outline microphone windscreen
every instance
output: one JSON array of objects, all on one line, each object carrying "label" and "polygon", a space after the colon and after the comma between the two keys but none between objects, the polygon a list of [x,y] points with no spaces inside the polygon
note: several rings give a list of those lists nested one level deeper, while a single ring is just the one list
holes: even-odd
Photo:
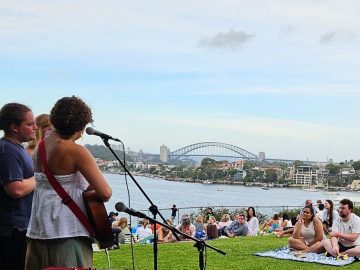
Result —
[{"label": "microphone windscreen", "polygon": [[87,127],[86,129],[86,133],[89,135],[93,135],[94,133],[94,129],[91,127]]},{"label": "microphone windscreen", "polygon": [[115,209],[119,212],[124,212],[127,208],[125,204],[121,202],[119,202],[115,204]]}]

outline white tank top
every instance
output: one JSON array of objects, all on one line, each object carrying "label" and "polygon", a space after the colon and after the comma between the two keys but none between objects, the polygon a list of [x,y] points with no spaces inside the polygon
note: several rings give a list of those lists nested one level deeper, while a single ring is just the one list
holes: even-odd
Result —
[{"label": "white tank top", "polygon": [[[82,236],[90,237],[88,232],[79,220],[67,206],[63,204],[61,198],[51,186],[44,173],[35,173],[36,185],[32,205],[32,211],[28,229],[27,230],[27,236],[36,239],[45,239],[64,238]],[[86,215],[86,211],[82,195],[82,193],[89,185],[79,171],[77,173],[69,175],[55,175],[55,177],[63,188],[70,196]]]},{"label": "white tank top", "polygon": [[315,238],[315,232],[314,223],[312,220],[307,227],[303,224],[301,224],[301,229],[300,234],[302,238],[306,241],[306,244],[308,244],[312,242]]}]

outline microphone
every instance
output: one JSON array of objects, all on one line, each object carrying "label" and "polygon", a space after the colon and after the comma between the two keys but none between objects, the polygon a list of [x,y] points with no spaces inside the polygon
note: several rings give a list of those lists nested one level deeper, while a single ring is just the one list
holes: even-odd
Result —
[{"label": "microphone", "polygon": [[130,215],[135,216],[140,218],[144,218],[148,217],[144,214],[131,208],[129,208],[123,203],[121,202],[119,202],[115,204],[115,209],[119,212],[124,212]]},{"label": "microphone", "polygon": [[93,135],[98,136],[105,140],[110,140],[108,139],[113,140],[118,142],[122,142],[120,140],[109,135],[96,130],[91,127],[87,127],[86,129],[86,133],[89,135]]}]

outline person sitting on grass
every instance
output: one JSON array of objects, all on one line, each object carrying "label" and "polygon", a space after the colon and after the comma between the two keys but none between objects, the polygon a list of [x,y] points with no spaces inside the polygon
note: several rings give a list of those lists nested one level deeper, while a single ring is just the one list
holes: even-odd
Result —
[{"label": "person sitting on grass", "polygon": [[322,245],[322,241],[324,237],[322,222],[317,218],[315,216],[314,210],[312,206],[304,206],[303,213],[300,217],[294,228],[293,236],[288,239],[289,247],[298,251],[312,252],[319,253],[325,250]]},{"label": "person sitting on grass", "polygon": [[149,222],[148,220],[144,218],[142,221],[142,226],[137,229],[137,242],[142,243],[150,243],[153,238],[153,236],[151,228],[149,228]]},{"label": "person sitting on grass", "polygon": [[324,205],[325,204],[320,203],[318,206],[318,211],[316,215],[316,217],[322,221],[323,221]]},{"label": "person sitting on grass", "polygon": [[328,199],[326,199],[324,205],[325,210],[324,208],[323,216],[322,220],[325,233],[330,233],[332,230],[332,226],[334,222],[339,216],[338,212],[334,209],[334,206],[332,201]]},{"label": "person sitting on grass", "polygon": [[125,244],[127,240],[128,242],[130,241],[130,237],[131,233],[129,228],[128,225],[128,221],[126,217],[121,217],[119,221],[118,222],[118,226],[121,230],[118,236],[118,243],[121,244]]},{"label": "person sitting on grass", "polygon": [[335,221],[332,227],[332,231],[330,233],[330,239],[323,240],[323,245],[328,253],[334,256],[338,256],[342,253],[346,254],[349,256],[360,256],[360,217],[353,213],[353,202],[348,199],[344,199],[340,201],[339,213],[339,217]]},{"label": "person sitting on grass", "polygon": [[224,235],[224,229],[232,223],[230,222],[232,222],[229,214],[224,214],[221,219],[219,223],[217,224],[218,234],[220,236]]},{"label": "person sitting on grass", "polygon": [[249,230],[248,233],[249,236],[255,236],[258,234],[259,230],[259,221],[256,215],[254,207],[249,207],[247,210],[247,215],[246,217],[248,229]]},{"label": "person sitting on grass", "polygon": [[292,222],[287,213],[283,213],[283,217],[282,215],[283,220],[280,228],[276,229],[275,231],[275,235],[278,237],[288,237],[292,236],[294,229],[294,225],[293,227]]},{"label": "person sitting on grass", "polygon": [[[195,236],[196,229],[194,225],[192,223],[191,225],[190,219],[188,214],[184,214],[181,219],[181,223],[176,226],[176,229],[183,233],[188,235],[194,238]],[[181,241],[182,240],[191,240],[187,237],[182,235],[178,235]]]},{"label": "person sitting on grass", "polygon": [[230,225],[226,227],[224,231],[226,236],[230,237],[241,236],[247,236],[248,232],[248,227],[246,223],[245,216],[244,214],[239,214],[237,220],[234,220]]},{"label": "person sitting on grass", "polygon": [[266,221],[261,229],[262,231],[266,228],[269,228],[267,229],[269,233],[275,231],[275,229],[280,228],[282,221],[278,214],[274,214],[274,216],[270,219]]},{"label": "person sitting on grass", "polygon": [[214,216],[210,216],[208,220],[208,221],[206,229],[207,239],[214,239],[219,237],[218,235],[218,231],[215,217]]},{"label": "person sitting on grass", "polygon": [[[165,227],[161,226],[157,231],[157,236],[159,244],[160,243],[165,243],[174,242],[176,241],[171,230]],[[170,225],[171,226],[173,225],[172,218],[166,220],[166,224]]]},{"label": "person sitting on grass", "polygon": [[205,216],[205,220],[204,220],[206,223],[211,216],[215,216],[215,214],[212,208],[210,207],[209,206],[206,210]]},{"label": "person sitting on grass", "polygon": [[195,235],[197,239],[202,239],[206,237],[204,221],[204,219],[202,215],[198,215],[196,218],[194,225],[196,229]]}]

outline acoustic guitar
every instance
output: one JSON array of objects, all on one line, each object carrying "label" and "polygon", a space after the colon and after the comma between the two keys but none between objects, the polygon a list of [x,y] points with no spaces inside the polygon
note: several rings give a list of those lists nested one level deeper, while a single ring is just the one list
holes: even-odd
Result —
[{"label": "acoustic guitar", "polygon": [[103,202],[98,196],[94,190],[87,190],[83,192],[83,196],[85,204],[87,211],[89,221],[94,229],[95,233],[95,238],[98,242],[100,249],[111,247],[114,245],[114,236],[112,231],[110,222]]}]

